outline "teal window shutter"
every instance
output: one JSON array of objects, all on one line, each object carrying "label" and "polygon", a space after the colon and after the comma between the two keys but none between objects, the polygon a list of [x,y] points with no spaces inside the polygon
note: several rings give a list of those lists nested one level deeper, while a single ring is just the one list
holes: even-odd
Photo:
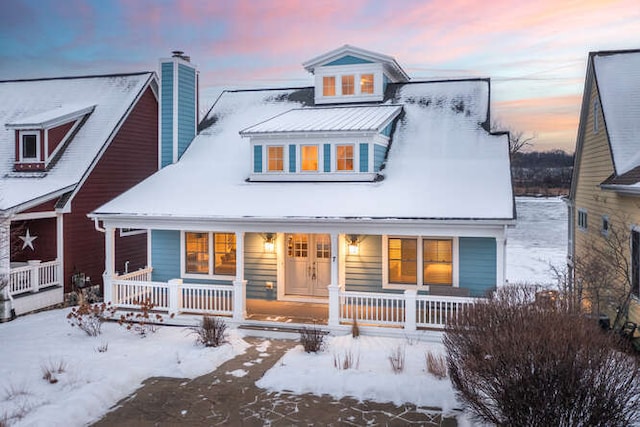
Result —
[{"label": "teal window shutter", "polygon": [[369,144],[365,143],[360,143],[360,172],[367,172],[369,171],[369,167],[368,163],[369,157],[368,153],[369,149]]},{"label": "teal window shutter", "polygon": [[296,146],[294,145],[289,145],[289,172],[291,173],[295,173],[296,171]]},{"label": "teal window shutter", "polygon": [[255,145],[254,148],[254,173],[262,173],[263,169],[262,168],[262,146],[260,145]]},{"label": "teal window shutter", "polygon": [[330,144],[324,144],[324,172],[330,172],[331,170],[331,148]]}]

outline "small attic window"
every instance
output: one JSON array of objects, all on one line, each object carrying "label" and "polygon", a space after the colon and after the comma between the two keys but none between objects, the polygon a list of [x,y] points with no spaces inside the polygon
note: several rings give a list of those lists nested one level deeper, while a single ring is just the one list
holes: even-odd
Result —
[{"label": "small attic window", "polygon": [[343,75],[342,78],[342,95],[354,95],[355,92],[354,87],[354,76],[352,75]]},{"label": "small attic window", "polygon": [[593,134],[597,134],[599,130],[599,105],[597,99],[595,99],[593,105]]},{"label": "small attic window", "polygon": [[374,74],[362,74],[360,78],[360,92],[363,94],[373,94],[374,92]]},{"label": "small attic window", "polygon": [[38,161],[40,156],[39,155],[39,132],[20,132],[20,161]]},{"label": "small attic window", "polygon": [[323,78],[323,96],[335,96],[336,92],[335,81],[335,76],[326,76],[324,77]]}]

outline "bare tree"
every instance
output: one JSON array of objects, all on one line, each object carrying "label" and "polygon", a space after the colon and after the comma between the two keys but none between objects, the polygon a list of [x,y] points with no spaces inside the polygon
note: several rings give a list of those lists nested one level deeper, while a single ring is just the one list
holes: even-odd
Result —
[{"label": "bare tree", "polygon": [[538,136],[535,134],[530,135],[532,136],[527,136],[523,131],[514,129],[508,126],[504,126],[499,120],[494,120],[491,125],[491,131],[505,131],[509,132],[509,151],[511,159],[517,153],[522,151],[532,145],[532,141]]},{"label": "bare tree", "polygon": [[462,402],[481,421],[499,426],[627,426],[639,421],[640,366],[633,356],[621,351],[615,336],[598,330],[597,326],[561,298],[540,298],[539,288],[524,286],[501,287],[489,300],[480,301],[451,320],[445,330],[444,343],[447,350],[447,362],[451,380]]}]

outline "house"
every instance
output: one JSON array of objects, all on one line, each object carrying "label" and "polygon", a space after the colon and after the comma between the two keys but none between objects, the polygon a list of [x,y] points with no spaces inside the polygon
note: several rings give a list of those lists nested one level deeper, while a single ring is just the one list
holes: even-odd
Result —
[{"label": "house", "polygon": [[[314,79],[313,87],[224,91],[200,123],[199,132],[184,151],[175,139],[161,139],[162,153],[181,152],[181,157],[138,185],[91,213],[106,231],[105,297],[119,307],[134,307],[141,299],[150,298],[157,308],[176,314],[226,314],[238,322],[313,320],[336,327],[355,318],[363,324],[401,326],[411,330],[423,326],[442,326],[444,317],[504,283],[506,228],[514,224],[515,214],[510,175],[507,135],[489,133],[490,80],[484,79],[413,82],[393,57],[346,45],[303,63]],[[149,268],[126,275],[117,274],[115,237],[121,229],[148,229]],[[163,90],[173,90],[174,80],[161,77],[162,121],[183,115],[179,106],[165,104]]]},{"label": "house", "polygon": [[[0,82],[0,231],[3,240],[0,246],[0,271],[9,275],[8,286],[3,286],[0,301],[4,301],[0,321],[27,312],[63,302],[63,294],[84,286],[101,285],[104,268],[104,238],[87,214],[158,170],[158,86],[156,73],[144,73],[4,81]],[[118,250],[117,266],[120,271],[146,266],[146,232],[122,229],[115,240]]]},{"label": "house", "polygon": [[[589,54],[575,153],[575,165],[568,205],[569,236],[568,263],[570,270],[574,270],[576,288],[583,287],[597,287],[596,283],[588,285],[597,274],[585,270],[596,268],[601,262],[606,276],[606,289],[585,289],[595,303],[594,310],[608,315],[612,320],[620,307],[625,312],[626,290],[631,290],[630,317],[637,322],[640,318],[637,304],[640,293],[640,183],[640,74],[640,50],[593,52]],[[614,260],[608,256],[613,251],[618,252]],[[595,294],[599,291],[606,291],[599,297]],[[598,259],[589,259],[595,255]]]}]

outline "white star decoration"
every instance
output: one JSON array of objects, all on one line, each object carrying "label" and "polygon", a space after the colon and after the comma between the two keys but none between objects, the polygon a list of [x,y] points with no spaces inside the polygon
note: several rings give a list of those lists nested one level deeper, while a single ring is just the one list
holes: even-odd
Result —
[{"label": "white star decoration", "polygon": [[35,250],[34,249],[33,243],[36,238],[37,240],[37,236],[31,236],[30,233],[29,229],[27,229],[25,235],[26,236],[18,236],[23,242],[22,249],[23,251],[26,247],[30,247],[31,250]]}]

